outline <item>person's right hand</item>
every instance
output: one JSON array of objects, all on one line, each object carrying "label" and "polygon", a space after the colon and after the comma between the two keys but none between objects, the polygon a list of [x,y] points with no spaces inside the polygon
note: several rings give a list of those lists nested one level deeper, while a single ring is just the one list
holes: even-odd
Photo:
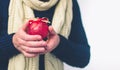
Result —
[{"label": "person's right hand", "polygon": [[46,50],[45,48],[47,44],[42,38],[40,35],[30,35],[26,33],[26,30],[27,24],[25,24],[14,34],[13,39],[13,43],[15,48],[21,52],[24,56],[29,57],[34,57],[47,51]]}]

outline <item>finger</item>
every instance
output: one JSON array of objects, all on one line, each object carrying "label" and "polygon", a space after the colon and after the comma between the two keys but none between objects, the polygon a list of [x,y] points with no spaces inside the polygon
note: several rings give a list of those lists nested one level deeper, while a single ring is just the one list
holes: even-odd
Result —
[{"label": "finger", "polygon": [[39,35],[30,35],[24,32],[21,32],[20,34],[20,38],[24,39],[22,40],[31,41],[37,41],[42,40],[42,37]]},{"label": "finger", "polygon": [[26,46],[37,48],[38,48],[42,46],[47,46],[47,43],[46,42],[42,40],[43,41],[28,41],[26,44],[25,42]]},{"label": "finger", "polygon": [[24,56],[29,58],[38,56],[40,54],[30,53],[24,51],[22,52]]},{"label": "finger", "polygon": [[23,24],[22,28],[25,32],[26,30],[26,29],[29,23],[25,23],[26,24]]},{"label": "finger", "polygon": [[[23,50],[23,46],[18,46],[16,47],[24,56],[29,57],[34,57],[39,55],[39,53],[33,53],[25,52],[27,51]],[[25,47],[25,46],[24,45],[24,47]]]},{"label": "finger", "polygon": [[23,46],[21,47],[22,51],[24,51],[28,53],[38,53],[45,52],[46,51],[45,47],[33,48],[34,47],[30,48],[32,47]]},{"label": "finger", "polygon": [[27,41],[20,39],[19,38],[19,43],[17,44],[22,45],[32,47],[37,48],[41,46],[47,46],[46,40],[45,42],[44,40],[38,41]]},{"label": "finger", "polygon": [[56,34],[56,33],[52,26],[49,26],[49,31],[50,35],[52,35]]},{"label": "finger", "polygon": [[30,41],[28,40],[42,40],[42,37],[39,35],[29,35],[26,31],[27,26],[28,24],[27,23],[25,24],[20,28],[18,32],[20,33],[18,33],[19,35],[22,39]]}]

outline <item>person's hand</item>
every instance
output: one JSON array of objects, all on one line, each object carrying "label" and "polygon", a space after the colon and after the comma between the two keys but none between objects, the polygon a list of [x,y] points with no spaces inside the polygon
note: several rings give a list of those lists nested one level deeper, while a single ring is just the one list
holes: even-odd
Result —
[{"label": "person's hand", "polygon": [[27,24],[24,25],[14,34],[13,39],[13,43],[15,48],[21,52],[24,56],[29,57],[34,57],[40,54],[41,53],[45,53],[46,52],[46,48],[45,48],[47,45],[46,41],[42,40],[42,37],[39,35],[30,35],[26,33],[26,30]]},{"label": "person's hand", "polygon": [[50,27],[49,25],[49,33],[48,40],[46,41],[44,41],[40,35],[30,35],[26,33],[26,29],[27,25],[28,24],[23,25],[23,27],[22,27],[17,31],[13,37],[13,43],[15,48],[21,52],[24,56],[29,57],[34,57],[39,55],[40,54],[44,54],[50,52],[55,48],[56,48],[59,43],[60,40],[58,35],[54,30],[51,25]]},{"label": "person's hand", "polygon": [[60,41],[59,35],[55,32],[52,26],[49,26],[49,33],[48,40],[45,42],[47,42],[47,46],[44,48],[46,48],[46,52],[50,52],[55,49],[58,45]]}]

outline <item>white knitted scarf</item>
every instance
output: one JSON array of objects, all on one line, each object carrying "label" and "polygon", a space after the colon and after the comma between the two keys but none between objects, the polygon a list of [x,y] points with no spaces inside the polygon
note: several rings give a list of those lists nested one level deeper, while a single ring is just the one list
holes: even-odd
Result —
[{"label": "white knitted scarf", "polygon": [[[72,14],[72,0],[49,0],[48,2],[44,2],[39,0],[10,0],[9,11],[9,15],[8,28],[8,32],[9,34],[12,33],[16,32],[28,19],[35,18],[33,11],[33,9],[40,11],[44,11],[50,9],[52,7],[58,2],[57,7],[56,5],[55,11],[53,16],[52,25],[56,32],[62,35],[67,38],[68,38],[71,28]],[[27,58],[22,55],[23,54],[19,54],[15,56],[10,59],[9,62],[8,70],[39,70],[39,56],[37,57],[31,58]],[[49,53],[45,54],[45,70],[63,70],[62,63],[62,62],[53,55]]]}]

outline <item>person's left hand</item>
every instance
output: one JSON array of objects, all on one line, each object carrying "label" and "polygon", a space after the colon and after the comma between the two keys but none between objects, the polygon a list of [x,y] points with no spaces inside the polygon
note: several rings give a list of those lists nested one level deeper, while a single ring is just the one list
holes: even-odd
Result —
[{"label": "person's left hand", "polygon": [[48,40],[45,42],[47,42],[46,51],[45,53],[50,52],[57,47],[60,41],[59,35],[55,32],[52,26],[49,26],[49,33]]}]

